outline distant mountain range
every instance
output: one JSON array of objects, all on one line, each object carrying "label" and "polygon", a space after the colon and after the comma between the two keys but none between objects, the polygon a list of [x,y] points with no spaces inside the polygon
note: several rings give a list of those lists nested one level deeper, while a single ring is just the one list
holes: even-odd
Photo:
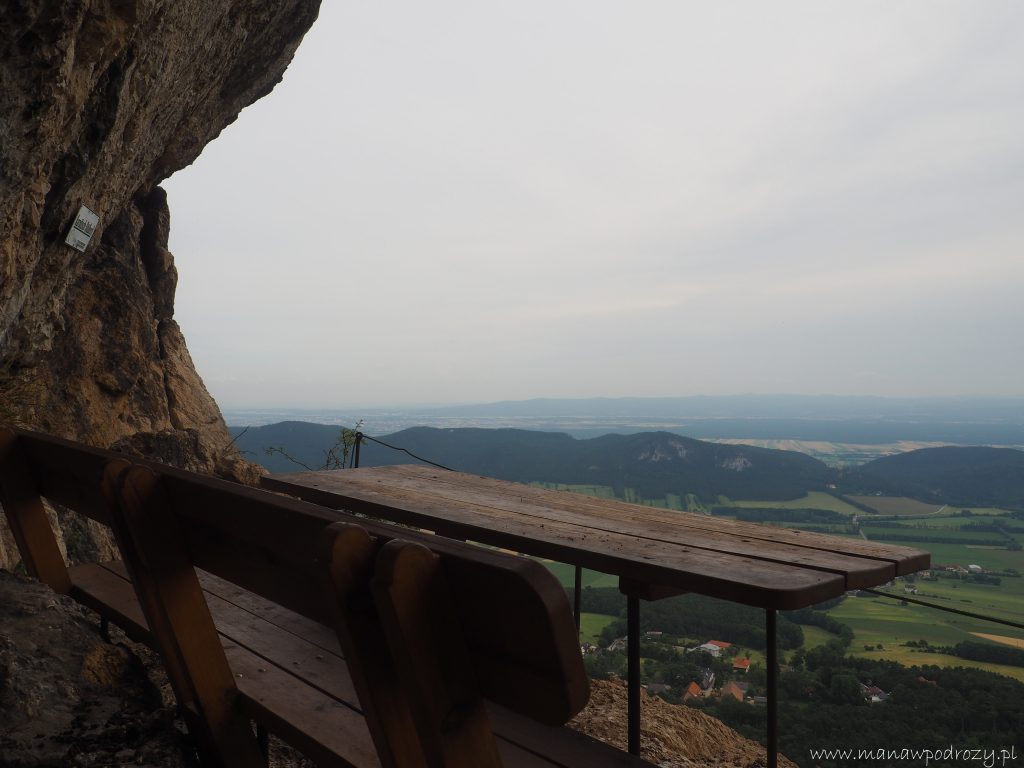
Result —
[{"label": "distant mountain range", "polygon": [[[512,429],[448,428],[415,427],[378,438],[430,461],[461,471],[515,481],[611,486],[621,497],[627,487],[646,498],[693,494],[709,504],[722,495],[734,500],[788,500],[836,483],[843,492],[909,496],[933,502],[967,506],[1002,506],[1024,509],[1024,452],[1012,449],[975,447],[930,448],[878,459],[853,469],[838,471],[813,458],[798,452],[707,442],[667,432],[646,432],[577,439],[559,433]],[[282,447],[293,458],[315,469],[323,464],[325,451],[338,439],[340,427],[301,422],[285,422],[244,430],[233,428],[240,449],[275,473],[302,469],[280,454],[266,455],[267,446]],[[418,462],[412,456],[368,441],[361,448],[360,466],[377,466]]]},{"label": "distant mountain range", "polygon": [[645,431],[668,431],[696,438],[818,441],[851,444],[888,444],[904,441],[969,445],[1024,446],[1024,398],[949,397],[945,398],[891,398],[855,396],[739,395],[647,398],[538,399],[436,407],[420,406],[332,409],[225,409],[225,416],[231,425],[267,425],[288,420],[333,424],[351,424],[362,418],[372,434],[392,433],[412,426],[513,428],[564,432],[580,438]]},{"label": "distant mountain range", "polygon": [[900,398],[866,396],[805,395],[749,395],[666,397],[588,398],[574,399],[544,398],[416,409],[421,413],[469,417],[490,416],[556,418],[571,417],[656,417],[681,419],[758,419],[893,420],[910,423],[969,422],[973,423],[992,422],[1024,424],[1024,398],[960,397]]}]

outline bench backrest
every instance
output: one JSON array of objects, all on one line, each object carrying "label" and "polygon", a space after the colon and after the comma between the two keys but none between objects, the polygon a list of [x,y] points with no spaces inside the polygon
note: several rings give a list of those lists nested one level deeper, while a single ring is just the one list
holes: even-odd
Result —
[{"label": "bench backrest", "polygon": [[196,709],[207,730],[208,750],[244,764],[253,757],[249,729],[234,722],[223,692],[234,686],[194,569],[203,569],[336,630],[383,765],[500,765],[481,699],[481,695],[546,724],[561,725],[586,704],[588,687],[565,592],[547,569],[533,561],[333,511],[247,487],[149,463],[130,462],[109,453],[28,432],[0,429],[0,486],[18,509],[40,494],[113,527],[141,603],[180,700]]},{"label": "bench backrest", "polygon": [[106,525],[112,522],[102,490],[102,480],[106,466],[117,454],[52,437],[0,425],[0,499],[27,572],[62,594],[67,594],[71,587],[66,567],[50,526],[42,501],[43,497]]}]

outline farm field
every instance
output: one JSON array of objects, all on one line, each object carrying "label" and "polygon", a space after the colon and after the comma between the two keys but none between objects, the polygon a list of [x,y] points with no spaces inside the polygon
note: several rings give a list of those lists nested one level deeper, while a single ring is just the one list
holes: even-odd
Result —
[{"label": "farm field", "polygon": [[810,455],[831,466],[843,466],[859,464],[881,457],[923,448],[944,446],[949,443],[936,442],[903,441],[885,444],[865,444],[807,440],[787,439],[705,438],[709,441],[728,444],[743,444],[772,449],[796,451]]},{"label": "farm field", "polygon": [[[1024,574],[1024,553],[1000,548],[981,547],[962,544],[952,544],[915,541],[896,541],[900,545],[924,550],[932,553],[932,565],[961,565],[965,567],[970,564],[977,564],[986,569],[1001,571],[1012,567]],[[879,541],[886,541],[882,537]]]},{"label": "farm field", "polygon": [[976,636],[1002,644],[1008,645],[1015,648],[1024,650],[1024,639],[1020,638],[1014,638],[1002,635],[978,633],[974,633]]},{"label": "farm field", "polygon": [[[1006,546],[1001,543],[1007,541],[1003,535],[997,532],[975,531],[961,531],[950,526],[933,528],[916,523],[913,527],[905,528],[876,527],[869,525],[862,525],[861,529],[870,539],[882,541],[891,536],[911,537],[916,535],[933,539],[939,538],[948,540],[952,543],[963,543],[975,541],[979,543],[986,543],[1001,542],[996,546]],[[902,543],[902,539],[895,539],[892,543]]]},{"label": "farm field", "polygon": [[852,651],[851,655],[858,657],[895,661],[905,666],[923,666],[932,665],[940,667],[963,667],[980,669],[1011,677],[1024,683],[1024,668],[962,659],[951,655],[943,654],[922,652],[917,649],[902,647],[888,647],[883,651]]},{"label": "farm field", "polygon": [[875,510],[881,515],[929,515],[937,512],[944,507],[940,505],[929,504],[905,497],[873,496],[848,496],[854,501]]},{"label": "farm field", "polygon": [[[911,597],[936,603],[938,605],[974,612],[1016,622],[1024,623],[1024,578],[1003,577],[1000,585],[978,584],[952,579],[940,579],[933,581],[917,580],[918,594]],[[1024,637],[1024,630],[1018,633],[1008,628],[1000,634],[1011,635],[1020,634]],[[978,630],[985,632],[995,632],[994,625],[988,625],[988,629]],[[895,594],[900,594],[899,587],[891,591]]]},{"label": "farm field", "polygon": [[604,628],[616,620],[615,617],[591,613],[582,613],[581,616],[580,638],[581,642],[587,642],[596,644],[596,642]]},{"label": "farm field", "polygon": [[[561,584],[571,592],[574,586],[575,572],[574,565],[545,560],[541,560],[541,562],[553,572]],[[583,568],[581,581],[584,588],[589,587],[618,587],[618,577]]]},{"label": "farm field", "polygon": [[837,638],[837,636],[819,627],[807,625],[801,625],[804,636],[804,641],[803,650],[809,650],[824,645],[829,641]]},{"label": "farm field", "polygon": [[723,496],[719,496],[719,503],[725,506],[732,506],[744,508],[799,509],[823,509],[851,515],[863,514],[863,512],[855,507],[830,494],[820,491],[810,491],[803,497],[797,499],[780,501],[763,501],[759,500],[749,501],[735,501]]},{"label": "farm field", "polygon": [[613,490],[610,486],[594,485],[578,485],[543,482],[533,482],[532,485],[549,489],[568,491],[601,498],[612,499],[616,498]]},{"label": "farm field", "polygon": [[[849,651],[853,656],[897,661],[905,665],[924,664],[971,667],[997,672],[1024,681],[1024,668],[974,661],[943,654],[923,653],[903,645],[909,641],[927,640],[933,646],[954,645],[962,641],[995,642],[983,636],[998,633],[1000,637],[1024,639],[1024,632],[982,620],[950,614],[911,604],[903,606],[896,602],[877,598],[851,598],[829,611],[830,616],[849,625],[855,632]],[[951,607],[993,614],[1006,613],[1011,602],[1021,604],[1019,595],[1005,595],[1002,612],[971,603],[948,603]],[[918,594],[921,599],[938,599]],[[928,586],[936,582],[923,582]],[[1020,610],[1016,607],[1018,621]]]},{"label": "farm field", "polygon": [[576,485],[534,481],[531,485],[548,489],[566,491],[603,499],[619,500],[631,503],[679,511],[703,511],[703,506],[693,494],[688,494],[684,497],[677,494],[669,494],[663,498],[652,499],[640,496],[633,488],[625,487],[622,499],[616,496],[614,490],[611,486],[594,485]]},{"label": "farm field", "polygon": [[910,525],[919,522],[930,527],[945,527],[958,528],[962,525],[974,523],[988,524],[995,523],[1007,523],[1011,525],[1021,525],[1021,521],[1015,521],[1006,517],[1012,513],[1008,511],[994,508],[979,508],[972,510],[971,516],[963,516],[958,513],[954,515],[938,517],[929,516],[924,519],[918,520],[912,517],[906,520]]},{"label": "farm field", "polygon": [[854,631],[854,639],[850,647],[851,652],[863,650],[864,645],[874,646],[882,645],[885,650],[892,650],[906,642],[926,639],[932,645],[952,645],[967,640],[977,640],[972,631],[993,631],[997,625],[909,604],[905,606],[885,598],[849,597],[838,606],[828,611],[830,616],[849,625]]}]

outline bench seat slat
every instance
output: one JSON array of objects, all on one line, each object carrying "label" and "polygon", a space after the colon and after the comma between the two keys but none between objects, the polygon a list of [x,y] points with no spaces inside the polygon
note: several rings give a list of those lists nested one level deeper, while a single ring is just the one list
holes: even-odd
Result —
[{"label": "bench seat slat", "polygon": [[69,571],[72,583],[72,597],[111,621],[120,628],[133,640],[152,647],[152,638],[147,622],[130,581],[116,574],[101,564],[86,564],[71,567]]},{"label": "bench seat slat", "polygon": [[374,768],[380,765],[374,745],[362,715],[330,696],[310,686],[297,686],[293,676],[241,646],[228,642],[225,646],[225,654],[235,675],[244,710],[250,718],[267,726],[270,731],[279,735],[322,766],[351,766],[355,768]]}]

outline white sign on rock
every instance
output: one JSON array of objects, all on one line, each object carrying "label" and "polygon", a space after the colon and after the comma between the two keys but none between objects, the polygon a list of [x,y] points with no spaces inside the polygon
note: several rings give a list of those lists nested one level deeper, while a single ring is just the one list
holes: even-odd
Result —
[{"label": "white sign on rock", "polygon": [[77,250],[84,252],[90,241],[99,221],[99,216],[87,207],[82,205],[64,242]]}]

